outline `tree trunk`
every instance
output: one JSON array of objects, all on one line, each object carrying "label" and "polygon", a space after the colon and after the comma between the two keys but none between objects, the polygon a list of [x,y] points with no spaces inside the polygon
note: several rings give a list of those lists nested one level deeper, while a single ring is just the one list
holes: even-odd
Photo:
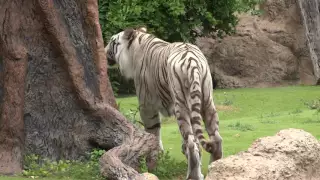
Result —
[{"label": "tree trunk", "polygon": [[310,53],[310,56],[313,64],[314,70],[314,74],[316,79],[317,85],[320,85],[320,0],[297,0],[301,13],[302,20],[305,27],[305,32],[309,49]]},{"label": "tree trunk", "polygon": [[10,174],[21,171],[22,167],[22,154],[24,143],[24,127],[23,118],[24,96],[24,90],[26,73],[27,63],[27,58],[25,49],[17,44],[16,49],[13,49],[13,41],[8,40],[6,44],[6,48],[3,49],[12,51],[10,52],[4,52],[3,66],[4,70],[2,77],[2,83],[3,81],[2,90],[3,93],[2,98],[2,105],[0,125],[0,171],[4,174]]},{"label": "tree trunk", "polygon": [[[107,67],[98,15],[98,5],[96,0],[9,0],[0,0],[0,47],[3,58],[3,71],[0,70],[2,99],[0,135],[0,173],[6,174],[21,172],[23,155],[32,153],[55,160],[62,159],[78,159],[94,148],[99,147],[108,150],[101,160],[101,169],[104,176],[115,179],[141,177],[136,171],[141,157],[148,156],[156,157],[158,151],[154,136],[136,128],[118,112],[115,100],[107,74]],[[155,164],[152,160],[150,166]]]}]

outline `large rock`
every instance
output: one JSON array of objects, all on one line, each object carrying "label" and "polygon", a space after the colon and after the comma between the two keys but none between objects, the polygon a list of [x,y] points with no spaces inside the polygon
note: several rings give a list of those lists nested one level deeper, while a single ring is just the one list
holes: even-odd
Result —
[{"label": "large rock", "polygon": [[309,133],[302,130],[294,129],[286,129],[279,132],[274,136],[270,137],[266,137],[256,140],[247,151],[213,162],[209,167],[209,171],[206,180],[316,180],[320,180],[320,142]]},{"label": "large rock", "polygon": [[294,84],[315,84],[315,78],[313,74],[313,67],[310,58],[299,10],[295,0],[266,0],[264,4],[260,7],[264,12],[262,16],[253,16],[246,14],[239,15],[240,21],[236,28],[237,30],[236,34],[225,38],[220,42],[217,40],[205,38],[199,38],[196,43],[201,49],[207,57],[213,74],[218,87],[224,88],[243,87],[255,87]]}]

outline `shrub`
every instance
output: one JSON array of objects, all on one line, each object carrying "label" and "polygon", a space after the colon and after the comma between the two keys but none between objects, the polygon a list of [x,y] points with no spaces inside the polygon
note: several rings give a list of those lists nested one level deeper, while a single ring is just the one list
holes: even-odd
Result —
[{"label": "shrub", "polygon": [[216,32],[220,35],[233,33],[238,20],[234,13],[237,12],[245,12],[253,10],[252,12],[256,12],[254,6],[262,1],[260,0],[204,0],[200,1],[190,0],[178,0],[174,1],[160,0],[147,1],[141,0],[99,0],[99,15],[104,39],[108,39],[113,34],[127,27],[131,27],[144,25],[148,27],[149,32],[153,33],[163,39],[171,42],[174,41],[194,41],[196,37],[209,35],[212,32]]}]

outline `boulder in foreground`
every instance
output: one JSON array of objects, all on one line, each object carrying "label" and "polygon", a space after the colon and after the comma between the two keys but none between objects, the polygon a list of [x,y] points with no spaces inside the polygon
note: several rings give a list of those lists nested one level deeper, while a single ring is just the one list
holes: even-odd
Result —
[{"label": "boulder in foreground", "polygon": [[248,150],[214,162],[210,165],[206,180],[283,180],[320,180],[320,142],[309,133],[302,130],[289,128],[291,129],[280,130],[275,136],[261,138],[255,141]]}]

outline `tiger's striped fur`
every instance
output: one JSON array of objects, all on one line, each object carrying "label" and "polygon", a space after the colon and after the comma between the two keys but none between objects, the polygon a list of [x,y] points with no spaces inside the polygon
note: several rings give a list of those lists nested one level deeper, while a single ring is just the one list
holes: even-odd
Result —
[{"label": "tiger's striped fur", "polygon": [[[160,132],[161,123],[160,122],[159,112],[165,116],[170,116],[175,115],[178,123],[180,132],[183,138],[182,151],[186,156],[188,160],[188,179],[203,179],[200,168],[201,164],[201,156],[199,144],[208,152],[211,154],[210,162],[222,158],[222,139],[219,133],[219,120],[213,100],[212,93],[212,80],[209,67],[206,58],[198,47],[192,44],[179,42],[171,43],[162,40],[150,34],[146,33],[146,29],[127,29],[112,36],[108,44],[105,48],[109,65],[118,64],[121,72],[125,77],[134,79],[136,91],[138,97],[140,108],[140,115],[146,131],[152,133],[158,137],[160,149],[163,149],[161,141]],[[210,140],[204,139],[201,123],[202,116],[203,117]]]}]

